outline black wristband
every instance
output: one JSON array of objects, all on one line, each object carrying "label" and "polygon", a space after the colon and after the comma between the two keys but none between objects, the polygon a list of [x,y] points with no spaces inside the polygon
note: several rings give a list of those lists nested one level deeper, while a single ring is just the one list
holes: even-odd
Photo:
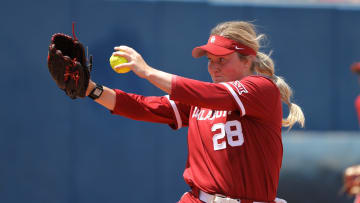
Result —
[{"label": "black wristband", "polygon": [[97,99],[102,95],[103,91],[103,86],[98,84],[96,84],[96,87],[92,90],[88,96],[89,97],[94,100]]}]

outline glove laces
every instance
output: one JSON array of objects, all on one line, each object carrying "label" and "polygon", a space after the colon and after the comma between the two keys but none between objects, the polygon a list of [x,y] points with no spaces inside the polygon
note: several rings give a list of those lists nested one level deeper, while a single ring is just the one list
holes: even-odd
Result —
[{"label": "glove laces", "polygon": [[67,82],[69,79],[70,78],[75,81],[76,87],[78,86],[78,81],[80,77],[79,74],[79,70],[73,71],[72,70],[74,66],[75,68],[76,64],[76,58],[74,58],[73,60],[72,58],[70,65],[66,66],[64,77],[64,82]]},{"label": "glove laces", "polygon": [[[72,70],[76,65],[76,63],[77,59],[75,58],[73,59],[72,59],[70,64],[67,66],[66,67],[64,77],[64,82],[68,81],[69,79],[70,78],[75,81],[76,87],[78,86],[78,81],[80,77],[79,74],[79,70],[73,71]],[[73,22],[72,25],[72,31],[73,37],[75,41],[79,41],[78,40],[75,34],[75,22]]]},{"label": "glove laces", "polygon": [[75,34],[75,22],[72,22],[72,31],[73,37],[75,41],[79,41],[78,40]]}]

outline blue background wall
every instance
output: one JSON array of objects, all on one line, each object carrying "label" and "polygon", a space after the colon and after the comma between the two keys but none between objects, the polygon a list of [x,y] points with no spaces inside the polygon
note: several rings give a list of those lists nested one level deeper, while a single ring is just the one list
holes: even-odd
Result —
[{"label": "blue background wall", "polygon": [[192,78],[209,81],[205,59],[192,59],[191,54],[192,47],[205,43],[212,27],[221,22],[231,20],[249,20],[258,25],[259,31],[268,34],[268,43],[263,51],[268,52],[272,49],[278,75],[284,76],[295,92],[294,101],[302,107],[307,118],[305,131],[295,131],[295,135],[284,135],[284,163],[279,186],[279,196],[288,199],[292,203],[327,202],[351,202],[351,198],[338,193],[341,186],[341,173],[346,166],[360,162],[359,139],[357,131],[358,127],[353,102],[359,91],[357,78],[349,72],[349,65],[360,60],[360,9],[347,7],[264,6],[254,5],[212,4],[204,2],[191,3],[171,2],[130,2],[90,0],[40,1],[2,1],[0,8],[0,52],[1,66],[0,161],[0,201],[5,203],[40,202],[52,203],[143,202],[176,202],[188,188],[181,178],[187,155],[186,129],[175,131],[164,125],[133,121],[117,116],[110,115],[108,111],[88,99],[71,101],[60,91],[50,77],[46,63],[47,51],[51,35],[57,32],[63,32],[71,35],[71,22],[76,21],[76,34],[94,56],[93,80],[107,86],[145,95],[164,95],[161,91],[131,73],[124,75],[115,74],[107,64],[114,46],[124,44],[132,47],[139,51],[150,65],[165,71]]}]

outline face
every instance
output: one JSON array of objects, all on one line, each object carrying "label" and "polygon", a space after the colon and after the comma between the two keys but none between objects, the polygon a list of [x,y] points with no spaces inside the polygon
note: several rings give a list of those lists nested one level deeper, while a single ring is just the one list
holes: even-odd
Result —
[{"label": "face", "polygon": [[209,53],[207,53],[208,61],[208,71],[211,76],[214,83],[225,82],[239,80],[246,76],[251,75],[250,67],[252,62],[251,57],[246,60],[241,60],[237,54],[236,52],[233,53],[228,55],[222,56],[216,56]]}]

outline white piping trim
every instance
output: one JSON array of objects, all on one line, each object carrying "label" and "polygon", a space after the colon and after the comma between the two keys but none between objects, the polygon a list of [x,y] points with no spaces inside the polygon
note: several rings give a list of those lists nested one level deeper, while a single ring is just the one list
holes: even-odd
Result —
[{"label": "white piping trim", "polygon": [[177,129],[180,129],[182,126],[182,121],[177,107],[174,101],[172,99],[171,101],[169,95],[165,95],[165,96],[169,101],[172,107],[176,118],[177,124]]},{"label": "white piping trim", "polygon": [[231,93],[239,106],[241,110],[242,116],[244,116],[246,114],[244,106],[240,99],[233,89],[229,84],[225,83],[219,83],[225,86]]}]

